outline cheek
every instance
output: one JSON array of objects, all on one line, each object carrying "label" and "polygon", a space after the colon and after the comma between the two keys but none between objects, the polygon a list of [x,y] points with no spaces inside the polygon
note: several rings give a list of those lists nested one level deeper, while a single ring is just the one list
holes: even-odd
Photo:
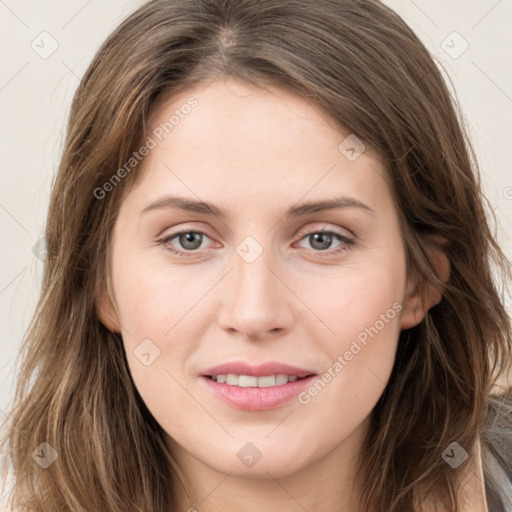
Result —
[{"label": "cheek", "polygon": [[399,320],[405,279],[403,269],[399,262],[386,264],[362,263],[344,268],[336,274],[331,274],[328,279],[309,281],[300,288],[298,292],[310,308],[325,324],[324,335],[320,337],[318,331],[310,339],[323,339],[330,347],[343,348],[355,338],[364,343],[370,329],[375,335],[374,326],[385,337],[395,337],[399,331]]},{"label": "cheek", "polygon": [[132,334],[136,337],[144,336],[159,341],[171,335],[174,330],[179,330],[182,324],[188,322],[189,316],[194,316],[194,308],[202,299],[209,287],[207,275],[199,276],[193,271],[191,266],[186,269],[172,269],[163,258],[159,260],[133,257],[120,263],[113,274],[114,287],[120,320],[125,329],[129,339]]},{"label": "cheek", "polygon": [[[183,382],[183,373],[190,355],[196,351],[203,336],[202,331],[209,313],[204,309],[208,302],[205,294],[215,283],[206,276],[199,277],[189,266],[189,270],[171,271],[169,265],[143,258],[129,257],[126,252],[124,258],[119,259],[112,276],[124,344],[129,367],[135,383],[142,397],[151,408],[158,410],[172,394],[173,400],[179,402],[182,391],[179,382]],[[183,400],[188,399],[185,393]]]}]

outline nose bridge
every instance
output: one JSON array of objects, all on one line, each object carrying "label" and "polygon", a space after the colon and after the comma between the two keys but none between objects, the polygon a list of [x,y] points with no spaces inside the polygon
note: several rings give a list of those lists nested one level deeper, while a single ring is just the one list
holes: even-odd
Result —
[{"label": "nose bridge", "polygon": [[[272,267],[272,258],[270,250],[263,250],[263,246],[260,251],[254,242],[248,242],[244,241],[237,247],[234,259],[235,270],[234,274],[235,284],[235,290],[238,295],[243,295],[240,299],[244,297],[246,302],[260,302],[264,299],[268,299],[273,282],[276,278],[269,269]],[[265,300],[266,304],[270,301]]]},{"label": "nose bridge", "polygon": [[228,278],[229,282],[226,286],[226,292],[227,300],[223,301],[221,320],[223,327],[235,329],[247,335],[256,337],[272,330],[288,327],[293,320],[293,316],[290,309],[290,297],[286,297],[289,292],[276,275],[279,267],[270,247],[265,247],[253,237],[248,237],[235,247],[233,258],[233,269]]}]

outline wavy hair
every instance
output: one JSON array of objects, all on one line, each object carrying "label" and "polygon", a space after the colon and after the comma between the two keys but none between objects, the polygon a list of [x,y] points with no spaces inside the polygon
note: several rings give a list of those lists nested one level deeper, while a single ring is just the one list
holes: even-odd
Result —
[{"label": "wavy hair", "polygon": [[[60,165],[52,191],[45,232],[47,249],[40,299],[21,346],[16,392],[2,442],[15,478],[10,503],[18,509],[33,512],[141,511],[164,512],[176,510],[170,482],[182,481],[182,475],[164,441],[164,432],[143,403],[130,375],[121,336],[108,330],[97,318],[97,299],[109,280],[109,246],[120,203],[139,173],[134,168],[101,200],[94,194],[130,157],[147,135],[146,121],[157,99],[225,75],[263,86],[284,86],[325,112],[336,125],[356,135],[383,159],[398,208],[405,243],[408,268],[424,288],[429,282],[444,294],[419,325],[401,332],[392,376],[374,410],[359,462],[363,483],[363,510],[393,512],[412,512],[428,499],[452,511],[461,510],[456,491],[461,475],[442,460],[442,451],[455,440],[469,452],[481,438],[488,502],[497,510],[511,510],[511,460],[505,455],[512,453],[512,394],[494,394],[496,384],[510,374],[512,345],[510,319],[504,306],[504,283],[510,282],[510,265],[498,245],[489,220],[492,213],[483,194],[478,165],[456,97],[450,93],[439,66],[416,35],[397,14],[377,0],[203,0],[154,0],[143,5],[120,24],[99,49],[74,95]],[[429,259],[429,249],[441,239],[452,269],[448,283],[442,283]],[[58,453],[58,460],[44,471],[30,456],[45,441]]]}]

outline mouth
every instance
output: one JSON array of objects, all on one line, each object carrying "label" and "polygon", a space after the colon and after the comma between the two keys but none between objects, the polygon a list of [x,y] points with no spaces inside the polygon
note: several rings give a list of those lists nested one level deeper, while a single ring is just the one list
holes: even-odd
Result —
[{"label": "mouth", "polygon": [[314,374],[310,374],[300,377],[296,375],[278,374],[257,376],[253,375],[233,374],[218,374],[216,375],[206,375],[206,377],[218,383],[245,388],[270,388],[278,386],[281,386],[314,376]]},{"label": "mouth", "polygon": [[309,386],[318,375],[311,370],[276,361],[270,361],[255,365],[248,361],[239,360],[224,363],[204,370],[200,376],[208,392],[225,404],[235,408],[250,411],[262,411],[276,408],[291,402],[298,394]]}]

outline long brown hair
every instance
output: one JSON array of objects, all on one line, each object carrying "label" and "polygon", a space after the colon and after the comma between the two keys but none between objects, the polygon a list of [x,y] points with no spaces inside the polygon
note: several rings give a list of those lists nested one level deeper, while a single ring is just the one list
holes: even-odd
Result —
[{"label": "long brown hair", "polygon": [[[454,441],[470,452],[482,433],[487,489],[498,502],[506,477],[506,461],[498,458],[497,439],[485,434],[495,380],[510,373],[511,329],[500,284],[510,279],[510,268],[490,227],[477,162],[461,116],[430,53],[399,16],[377,0],[209,0],[154,0],[144,5],[125,20],[102,45],[85,74],[73,100],[61,164],[53,187],[46,228],[47,251],[40,301],[21,347],[18,384],[2,444],[8,452],[16,484],[11,495],[13,506],[36,512],[53,511],[167,512],[176,509],[170,487],[182,477],[164,442],[164,433],[143,402],[132,381],[120,335],[109,331],[97,318],[96,301],[108,282],[109,245],[120,202],[137,175],[136,164],[101,197],[99,193],[147,137],[146,121],[156,100],[225,74],[263,86],[281,86],[302,96],[327,114],[334,123],[356,135],[384,160],[399,209],[409,269],[425,287],[428,282],[443,290],[443,298],[417,327],[401,331],[393,374],[371,416],[371,426],[360,457],[364,511],[412,512],[423,499],[434,499],[448,510],[459,510],[455,491],[462,475],[443,460],[442,452]],[[450,280],[443,286],[427,256],[435,240],[444,240],[451,267]],[[58,459],[44,470],[30,457],[46,441],[58,455]]]}]

